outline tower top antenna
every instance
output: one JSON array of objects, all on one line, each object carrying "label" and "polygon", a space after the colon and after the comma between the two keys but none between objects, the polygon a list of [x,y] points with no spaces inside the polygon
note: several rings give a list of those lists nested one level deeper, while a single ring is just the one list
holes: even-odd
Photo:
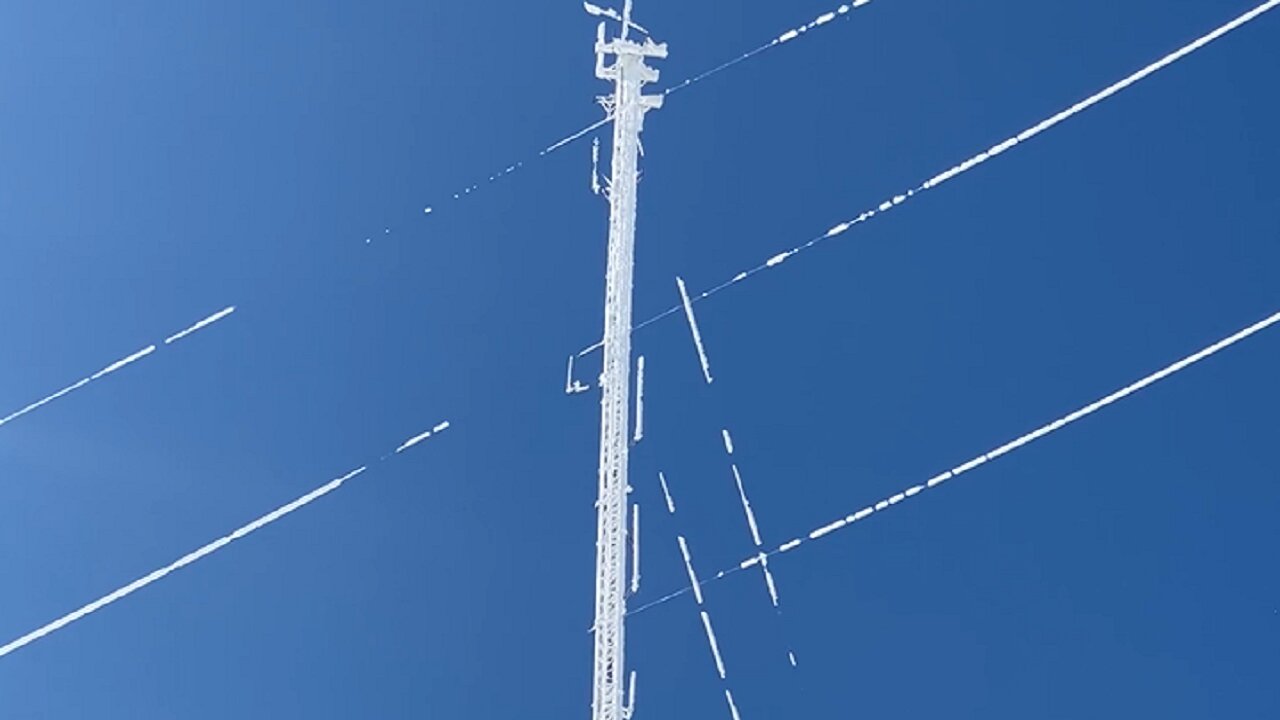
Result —
[{"label": "tower top antenna", "polygon": [[586,12],[594,17],[607,18],[619,22],[622,26],[621,38],[627,39],[630,29],[634,28],[647,36],[650,32],[632,20],[632,0],[626,0],[623,11],[620,15],[616,9],[600,7],[590,2],[584,1],[583,5]]}]

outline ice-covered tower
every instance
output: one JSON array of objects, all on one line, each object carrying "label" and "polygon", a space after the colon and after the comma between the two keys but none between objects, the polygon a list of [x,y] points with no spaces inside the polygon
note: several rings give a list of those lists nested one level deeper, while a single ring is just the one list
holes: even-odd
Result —
[{"label": "ice-covered tower", "polygon": [[[614,119],[611,177],[609,188],[610,213],[606,281],[601,410],[594,636],[593,720],[625,720],[630,717],[634,700],[634,679],[630,701],[624,704],[624,627],[627,589],[628,449],[629,392],[631,355],[632,297],[639,144],[645,113],[662,105],[662,97],[642,95],[643,85],[658,81],[659,73],[645,64],[646,58],[666,58],[666,47],[644,36],[642,43],[631,39],[634,32],[645,32],[631,21],[631,0],[627,0],[621,15],[586,3],[589,13],[620,21],[620,36],[606,42],[604,20],[598,28],[596,76],[614,83],[611,111]],[[607,66],[608,55],[615,60]]]}]

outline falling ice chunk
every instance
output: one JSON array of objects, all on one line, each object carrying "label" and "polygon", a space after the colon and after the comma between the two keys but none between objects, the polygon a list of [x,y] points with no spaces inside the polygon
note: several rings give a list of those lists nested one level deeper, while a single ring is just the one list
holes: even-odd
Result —
[{"label": "falling ice chunk", "polygon": [[708,614],[704,610],[700,612],[701,617],[709,644],[717,669],[717,673],[723,681],[726,677],[725,666],[718,646],[718,642]]},{"label": "falling ice chunk", "polygon": [[706,383],[710,385],[713,381],[709,368],[709,362],[694,312],[683,280],[678,275],[676,280],[687,320],[689,324],[694,342]]}]

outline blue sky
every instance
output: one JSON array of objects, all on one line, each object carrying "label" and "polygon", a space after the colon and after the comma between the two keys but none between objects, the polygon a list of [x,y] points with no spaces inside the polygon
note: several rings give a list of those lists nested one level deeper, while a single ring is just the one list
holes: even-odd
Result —
[{"label": "blue sky", "polygon": [[[15,409],[228,304],[236,316],[0,430],[0,643],[23,634],[378,456],[445,418],[454,427],[284,521],[0,661],[0,700],[5,718],[443,717],[588,717],[597,407],[592,395],[563,396],[564,356],[599,337],[607,207],[589,191],[590,144],[574,144],[490,185],[483,178],[595,119],[591,21],[576,3],[170,3],[139,1],[0,5],[0,336],[0,413]],[[686,534],[703,575],[734,565],[752,549],[719,437],[727,426],[767,543],[777,544],[999,445],[1280,309],[1277,236],[1280,15],[1274,13],[975,171],[697,306],[716,383],[703,383],[687,328],[677,316],[635,334],[647,361],[646,438],[634,451],[632,483],[645,510],[643,603],[684,584],[674,535]],[[784,611],[774,613],[758,573],[738,573],[705,589],[743,718],[826,716],[1035,718],[1128,716],[1274,718],[1280,710],[1280,583],[1274,574],[1279,330],[1268,331],[1078,424],[886,513],[774,561]],[[676,302],[675,275],[703,290],[1013,135],[1252,7],[1236,0],[1039,3],[876,0],[845,19],[680,92],[646,122],[636,276],[636,314],[645,317]],[[685,596],[632,618],[629,659],[640,674],[639,717],[729,717],[692,598]],[[837,6],[831,1],[691,3],[645,0],[637,17],[670,47],[662,87],[717,64]],[[656,472],[665,471],[681,509],[675,521],[662,514]],[[477,180],[483,188],[455,203],[449,196]]]}]

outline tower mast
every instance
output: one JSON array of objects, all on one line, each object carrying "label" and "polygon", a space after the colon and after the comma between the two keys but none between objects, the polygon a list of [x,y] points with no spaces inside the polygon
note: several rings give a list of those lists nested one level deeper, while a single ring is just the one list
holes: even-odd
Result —
[{"label": "tower mast", "polygon": [[[623,679],[625,674],[624,633],[627,581],[628,460],[633,269],[639,144],[645,113],[662,105],[662,96],[644,96],[642,86],[658,80],[658,72],[644,63],[647,58],[666,58],[666,46],[645,38],[642,44],[629,38],[633,29],[639,29],[631,20],[631,0],[627,0],[621,18],[611,11],[608,15],[621,20],[621,36],[606,42],[604,21],[599,24],[596,46],[596,77],[614,82],[612,110],[614,116],[604,325],[599,472],[598,481],[592,720],[628,720],[634,708],[624,705]],[[613,64],[606,67],[606,55],[615,57]],[[600,10],[588,5],[588,12]]]}]

